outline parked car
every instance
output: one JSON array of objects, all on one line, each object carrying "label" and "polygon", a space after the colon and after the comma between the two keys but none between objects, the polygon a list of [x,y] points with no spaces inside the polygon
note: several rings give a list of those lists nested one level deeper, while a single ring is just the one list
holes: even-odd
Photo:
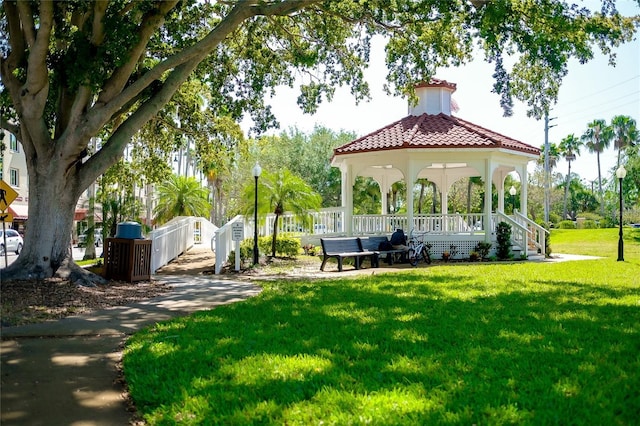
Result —
[{"label": "parked car", "polygon": [[[6,242],[7,248],[9,252],[14,252],[19,255],[24,245],[23,239],[17,231],[13,229],[6,229]],[[0,230],[0,255],[4,256],[5,252],[5,236],[2,230]]]},{"label": "parked car", "polygon": [[[101,229],[97,229],[94,233],[94,243],[96,247],[100,247],[101,246],[103,241],[102,240],[103,238]],[[80,247],[85,247],[86,245],[87,234],[86,232],[84,233],[79,235],[78,237],[78,241],[77,246]]]}]

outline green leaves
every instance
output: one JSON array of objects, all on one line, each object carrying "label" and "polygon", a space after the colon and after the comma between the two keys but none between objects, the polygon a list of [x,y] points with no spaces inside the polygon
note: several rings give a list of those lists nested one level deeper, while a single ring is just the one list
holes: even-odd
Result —
[{"label": "green leaves", "polygon": [[170,175],[168,179],[159,185],[157,189],[159,197],[159,201],[154,211],[155,219],[158,224],[162,224],[177,216],[202,216],[207,217],[209,212],[209,204],[207,200],[208,192],[195,178],[175,175]]}]

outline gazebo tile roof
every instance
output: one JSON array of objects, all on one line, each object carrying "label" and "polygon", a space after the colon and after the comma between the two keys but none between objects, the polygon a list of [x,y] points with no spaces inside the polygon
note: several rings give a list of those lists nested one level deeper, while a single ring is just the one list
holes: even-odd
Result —
[{"label": "gazebo tile roof", "polygon": [[424,114],[417,116],[408,116],[371,133],[335,149],[334,154],[337,155],[360,152],[367,152],[406,148],[449,148],[453,149],[464,148],[500,148],[532,154],[539,155],[541,151],[537,148],[462,119],[444,114],[431,115]]}]

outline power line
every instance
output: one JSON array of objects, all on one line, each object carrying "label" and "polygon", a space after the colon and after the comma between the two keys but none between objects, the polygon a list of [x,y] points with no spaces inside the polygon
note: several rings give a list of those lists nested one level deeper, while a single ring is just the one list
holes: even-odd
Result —
[{"label": "power line", "polygon": [[636,79],[640,78],[640,74],[639,74],[628,79],[608,87],[592,93],[583,96],[567,102],[564,104],[571,104],[577,102],[581,100],[601,93],[607,91]]},{"label": "power line", "polygon": [[[581,112],[588,111],[590,109],[585,109],[575,113],[563,114],[561,118],[569,117],[578,113],[582,114],[575,118],[568,120],[561,120],[558,124],[564,126],[569,125],[572,123],[577,123],[583,121],[589,121],[594,118],[594,114],[590,113],[583,113]],[[598,118],[604,118],[607,112],[619,110],[619,109],[628,105],[639,104],[639,100],[635,99],[634,100],[620,104],[616,104],[609,107],[605,109],[598,110]],[[598,106],[606,105],[607,103]]]}]

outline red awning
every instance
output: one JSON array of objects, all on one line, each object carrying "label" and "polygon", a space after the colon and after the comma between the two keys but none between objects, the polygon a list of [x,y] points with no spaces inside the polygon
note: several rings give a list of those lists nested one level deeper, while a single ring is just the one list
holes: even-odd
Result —
[{"label": "red awning", "polygon": [[[74,221],[85,221],[88,214],[88,209],[80,208],[75,210],[74,217]],[[97,222],[102,222],[102,217],[100,213],[96,212],[94,212],[94,221]]]},{"label": "red awning", "polygon": [[12,214],[14,220],[27,220],[28,218],[28,205],[17,204],[13,204],[8,207],[8,210],[10,214]]}]

